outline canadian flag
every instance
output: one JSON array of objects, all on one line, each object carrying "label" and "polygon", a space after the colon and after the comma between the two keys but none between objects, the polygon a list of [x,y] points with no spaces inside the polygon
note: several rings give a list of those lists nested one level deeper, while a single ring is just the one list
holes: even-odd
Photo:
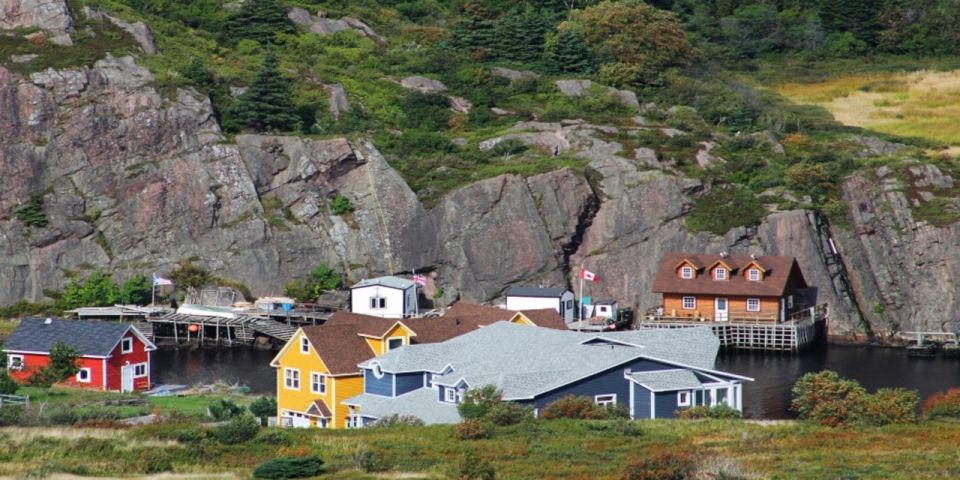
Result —
[{"label": "canadian flag", "polygon": [[580,274],[580,278],[588,281],[597,282],[599,281],[597,274],[589,271],[581,267]]}]

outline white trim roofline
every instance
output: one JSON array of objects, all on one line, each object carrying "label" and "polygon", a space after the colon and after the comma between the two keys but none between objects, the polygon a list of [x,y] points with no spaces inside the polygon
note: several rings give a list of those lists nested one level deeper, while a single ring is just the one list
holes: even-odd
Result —
[{"label": "white trim roofline", "polygon": [[[12,350],[0,349],[0,351],[4,352],[8,354],[19,354],[42,355],[50,355],[49,351],[44,352],[38,351]],[[107,356],[93,355],[81,355],[77,358],[84,358],[105,359],[112,358],[111,354]]]}]

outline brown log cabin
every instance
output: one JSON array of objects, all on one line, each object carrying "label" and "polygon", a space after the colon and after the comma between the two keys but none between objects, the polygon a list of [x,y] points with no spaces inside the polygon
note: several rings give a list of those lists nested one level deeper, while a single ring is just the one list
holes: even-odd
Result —
[{"label": "brown log cabin", "polygon": [[657,309],[656,316],[664,320],[733,321],[781,323],[787,321],[793,313],[811,305],[809,300],[810,290],[794,257],[714,254],[668,253],[662,258],[653,285],[653,292],[663,294],[662,306]]}]

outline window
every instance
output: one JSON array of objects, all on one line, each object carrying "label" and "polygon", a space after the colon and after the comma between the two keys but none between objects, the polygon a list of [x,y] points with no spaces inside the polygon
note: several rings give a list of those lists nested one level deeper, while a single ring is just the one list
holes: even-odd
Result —
[{"label": "window", "polygon": [[457,399],[456,390],[448,387],[444,389],[444,398],[445,402],[452,403],[456,403]]},{"label": "window", "polygon": [[300,340],[300,349],[301,353],[308,354],[309,352],[310,346],[308,338],[306,336],[302,336]]},{"label": "window", "polygon": [[8,366],[9,370],[22,370],[24,367],[24,357],[21,355],[8,355]]},{"label": "window", "polygon": [[794,299],[793,295],[789,295],[787,298],[787,308],[790,309],[794,308]]},{"label": "window", "polygon": [[76,381],[83,383],[91,383],[91,368],[81,368],[76,375]]},{"label": "window", "polygon": [[696,297],[692,296],[684,296],[682,299],[682,308],[686,310],[692,310],[696,308]]},{"label": "window", "polygon": [[124,354],[133,352],[133,338],[124,338],[121,342],[121,353],[125,353]]},{"label": "window", "polygon": [[373,362],[371,366],[371,370],[375,378],[379,379],[383,377],[383,374],[382,367],[379,363],[375,362]]},{"label": "window", "polygon": [[746,307],[747,311],[752,312],[760,312],[761,308],[760,298],[748,298],[746,302]]},{"label": "window", "polygon": [[284,368],[284,382],[285,388],[295,390],[300,390],[300,379],[299,370],[290,368]]},{"label": "window", "polygon": [[134,377],[136,378],[141,377],[145,377],[147,374],[147,363],[141,363],[134,365]]},{"label": "window", "polygon": [[691,397],[689,391],[678,391],[677,404],[679,406],[691,406]]},{"label": "window", "polygon": [[370,309],[376,310],[379,309],[386,309],[386,298],[382,297],[370,297]]},{"label": "window", "polygon": [[726,268],[720,267],[718,267],[714,269],[714,279],[717,280],[726,280],[727,278],[727,272]]},{"label": "window", "polygon": [[750,281],[760,281],[760,272],[759,270],[755,268],[750,268],[752,269],[748,269],[747,273],[749,282]]},{"label": "window", "polygon": [[617,404],[616,398],[616,394],[606,394],[604,395],[598,395],[594,397],[595,403],[599,406],[613,406]]},{"label": "window", "polygon": [[319,373],[311,372],[311,392],[318,394],[326,394],[326,375]]},{"label": "window", "polygon": [[387,339],[387,351],[402,347],[404,344],[404,340],[401,336]]},{"label": "window", "polygon": [[692,279],[693,277],[693,268],[689,266],[685,266],[681,268],[681,277],[685,279]]}]

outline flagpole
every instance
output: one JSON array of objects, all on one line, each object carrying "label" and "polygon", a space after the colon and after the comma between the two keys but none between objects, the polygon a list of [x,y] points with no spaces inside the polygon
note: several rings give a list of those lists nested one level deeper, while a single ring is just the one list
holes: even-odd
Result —
[{"label": "flagpole", "polygon": [[581,264],[579,275],[579,280],[580,300],[578,306],[578,314],[579,322],[578,331],[582,330],[583,310],[583,306],[582,302],[583,298],[583,286],[584,268]]},{"label": "flagpole", "polygon": [[151,299],[151,306],[155,306],[155,299],[156,279],[156,275],[154,272],[152,280]]},{"label": "flagpole", "polygon": [[415,317],[419,319],[419,297],[418,284],[416,280],[416,276],[415,269],[412,269],[412,274],[414,281],[415,304]]}]

